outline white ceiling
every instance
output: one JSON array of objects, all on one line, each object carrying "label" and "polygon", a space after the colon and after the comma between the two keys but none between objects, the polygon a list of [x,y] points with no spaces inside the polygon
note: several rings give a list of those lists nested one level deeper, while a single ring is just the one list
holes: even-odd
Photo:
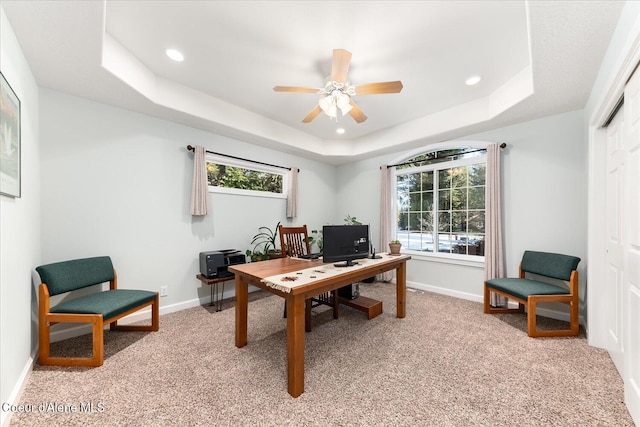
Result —
[{"label": "white ceiling", "polygon": [[[173,1],[1,1],[36,79],[41,86],[334,164],[396,151],[584,107],[624,3],[617,1]],[[348,76],[353,85],[401,79],[405,87],[400,94],[366,95],[353,98],[369,118],[359,125],[348,116],[332,120],[321,113],[310,125],[300,121],[317,105],[317,94],[273,92],[274,85],[322,87],[330,73],[332,49],[346,49],[353,54]],[[181,64],[168,60],[163,51],[171,46],[182,51],[186,58]],[[464,80],[475,73],[483,77],[477,86],[465,86]],[[336,127],[345,127],[345,135],[335,134]]]}]

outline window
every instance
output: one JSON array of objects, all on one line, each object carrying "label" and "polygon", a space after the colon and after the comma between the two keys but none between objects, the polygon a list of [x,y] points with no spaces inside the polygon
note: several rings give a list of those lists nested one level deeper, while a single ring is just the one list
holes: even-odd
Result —
[{"label": "window", "polygon": [[209,190],[214,192],[249,195],[268,197],[286,198],[287,170],[251,162],[212,155],[207,155],[207,174]]},{"label": "window", "polygon": [[442,255],[447,253],[449,257],[483,257],[485,236],[485,194],[486,150],[474,148],[463,148],[434,151],[416,156],[396,167],[396,229],[397,237],[408,250]]}]

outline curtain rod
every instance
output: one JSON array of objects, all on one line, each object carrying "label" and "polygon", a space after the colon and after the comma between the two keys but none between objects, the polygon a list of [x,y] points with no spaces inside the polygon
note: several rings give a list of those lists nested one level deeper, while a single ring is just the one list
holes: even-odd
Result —
[{"label": "curtain rod", "polygon": [[[449,155],[447,156],[437,158],[439,159],[443,159],[449,157],[454,157],[460,155],[481,151],[486,151],[486,148],[481,148],[483,149],[478,149],[465,152],[466,153],[461,153]],[[387,165],[387,169],[390,168],[415,163],[415,161],[409,161],[405,162],[391,165]],[[503,143],[498,146],[502,149],[503,149],[508,145],[505,143]]]},{"label": "curtain rod", "polygon": [[[244,158],[238,157],[231,155],[214,152],[207,150],[206,149],[206,153],[217,155],[221,156],[249,162],[262,165],[274,167],[289,170],[293,169],[290,167],[281,166],[262,162]],[[188,151],[192,151],[195,152],[195,147],[189,145],[186,147]]]}]

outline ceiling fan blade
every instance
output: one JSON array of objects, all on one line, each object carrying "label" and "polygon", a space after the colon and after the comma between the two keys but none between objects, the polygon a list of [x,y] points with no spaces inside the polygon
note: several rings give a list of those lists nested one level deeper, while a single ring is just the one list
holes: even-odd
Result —
[{"label": "ceiling fan blade", "polygon": [[331,80],[342,83],[346,82],[347,75],[351,59],[352,54],[346,50],[340,49],[334,49],[333,54]]},{"label": "ceiling fan blade", "polygon": [[298,87],[280,86],[276,86],[272,89],[277,92],[287,92],[308,93],[318,93],[319,89],[318,88]]},{"label": "ceiling fan blade", "polygon": [[322,110],[320,106],[317,105],[302,121],[304,123],[308,123],[312,121]]},{"label": "ceiling fan blade", "polygon": [[353,100],[350,100],[350,104],[353,108],[349,111],[349,115],[358,123],[364,122],[367,118],[367,117],[357,105]]},{"label": "ceiling fan blade", "polygon": [[403,86],[401,81],[390,81],[392,82],[373,83],[355,86],[355,91],[357,95],[381,94],[388,93],[398,93],[402,90]]}]

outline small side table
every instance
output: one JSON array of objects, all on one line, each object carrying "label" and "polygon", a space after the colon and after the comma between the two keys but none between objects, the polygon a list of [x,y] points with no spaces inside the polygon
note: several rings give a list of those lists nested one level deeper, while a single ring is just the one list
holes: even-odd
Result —
[{"label": "small side table", "polygon": [[[224,290],[224,282],[235,279],[235,275],[217,278],[208,278],[201,274],[198,274],[196,277],[202,282],[207,285],[211,285],[211,299],[210,306],[216,306],[216,312],[222,311],[222,301]],[[218,298],[218,284],[222,282],[222,292]]]}]

